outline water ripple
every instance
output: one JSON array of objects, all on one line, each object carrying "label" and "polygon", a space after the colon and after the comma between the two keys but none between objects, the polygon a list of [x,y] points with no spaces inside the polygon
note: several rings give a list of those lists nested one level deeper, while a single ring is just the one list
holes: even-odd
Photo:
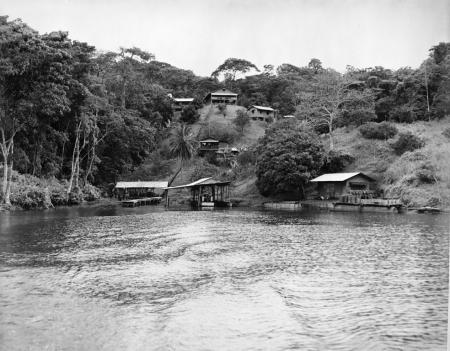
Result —
[{"label": "water ripple", "polygon": [[0,332],[0,349],[17,350],[25,349],[182,350],[445,350],[447,324],[449,219],[443,216],[399,216],[376,214],[305,213],[242,211],[233,210],[217,212],[153,212],[137,215],[130,211],[122,215],[88,217],[67,216],[40,220],[36,216],[19,224],[1,227],[7,232],[0,236]]}]

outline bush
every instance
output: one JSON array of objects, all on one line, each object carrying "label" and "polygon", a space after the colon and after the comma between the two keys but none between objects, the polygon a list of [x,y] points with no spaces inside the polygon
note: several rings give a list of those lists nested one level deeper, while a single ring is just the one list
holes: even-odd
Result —
[{"label": "bush", "polygon": [[444,129],[442,133],[442,135],[448,139],[450,139],[450,127],[448,127]]},{"label": "bush", "polygon": [[225,118],[226,115],[226,109],[227,107],[225,103],[219,103],[217,106],[220,113],[221,115],[222,113]]},{"label": "bush", "polygon": [[430,169],[426,168],[420,168],[416,170],[415,174],[415,178],[421,183],[426,183],[430,184],[436,182],[436,177],[435,170]]},{"label": "bush", "polygon": [[391,138],[396,135],[398,131],[396,127],[391,124],[387,122],[376,123],[374,122],[370,122],[359,127],[359,131],[364,138],[369,139],[376,139],[383,140]]},{"label": "bush", "polygon": [[200,140],[208,138],[212,138],[225,143],[231,144],[237,139],[238,135],[237,131],[227,123],[214,122],[210,122],[209,124],[202,127],[198,136]]},{"label": "bush", "polygon": [[192,168],[192,170],[189,181],[195,181],[201,178],[210,177],[215,177],[220,171],[220,169],[216,166],[203,159],[200,159]]},{"label": "bush", "polygon": [[16,189],[11,193],[10,200],[11,200],[11,204],[22,207],[24,209],[45,209],[53,207],[51,202],[50,195],[48,188],[43,188],[36,186],[24,186]]},{"label": "bush", "polygon": [[71,205],[78,205],[82,203],[83,201],[83,195],[79,188],[75,188],[69,193],[68,198],[68,204]]},{"label": "bush", "polygon": [[200,116],[194,106],[190,105],[185,107],[184,107],[182,111],[181,112],[180,120],[183,122],[190,124],[197,122]]},{"label": "bush", "polygon": [[237,157],[237,160],[239,164],[239,165],[243,166],[252,165],[256,163],[257,156],[254,150],[244,150],[246,151],[242,151]]},{"label": "bush", "polygon": [[346,167],[354,161],[354,157],[352,155],[345,153],[341,151],[330,150],[325,156],[324,163],[319,173],[334,173],[343,171]]},{"label": "bush", "polygon": [[244,132],[245,126],[249,124],[250,122],[250,118],[247,112],[242,110],[238,110],[236,114],[236,118],[233,121],[233,122],[242,134]]},{"label": "bush", "polygon": [[94,201],[100,199],[101,196],[100,191],[98,188],[90,184],[87,184],[83,187],[82,192],[83,200],[90,202],[90,201]]},{"label": "bush", "polygon": [[389,118],[390,120],[402,123],[411,123],[417,120],[418,118],[415,112],[411,107],[407,106],[401,106],[396,108],[389,113]]},{"label": "bush", "polygon": [[344,111],[344,112],[337,122],[338,127],[350,126],[354,126],[358,127],[362,125],[372,121],[376,119],[377,117],[375,113],[369,110],[360,109],[358,110],[348,111]]},{"label": "bush", "polygon": [[405,132],[407,133],[400,133],[398,138],[397,141],[393,142],[391,145],[394,151],[397,155],[401,155],[408,151],[413,151],[420,148],[424,146],[425,143],[422,139],[415,135],[410,132]]},{"label": "bush", "polygon": [[69,198],[66,189],[62,188],[60,189],[52,189],[50,196],[51,202],[54,206],[67,206],[69,201]]}]

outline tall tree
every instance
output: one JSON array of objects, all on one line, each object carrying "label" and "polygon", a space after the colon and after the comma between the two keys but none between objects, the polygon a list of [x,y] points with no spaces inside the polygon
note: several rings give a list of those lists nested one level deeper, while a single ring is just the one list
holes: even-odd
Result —
[{"label": "tall tree", "polygon": [[2,146],[1,148],[4,161],[4,170],[3,201],[8,204],[11,174],[13,166],[12,152],[15,148],[15,136],[19,132],[26,136],[34,135],[41,136],[48,130],[53,130],[51,126],[58,122],[59,118],[71,109],[71,102],[69,98],[70,86],[75,83],[71,75],[69,63],[71,56],[67,51],[66,43],[67,33],[57,32],[41,36],[19,20],[8,22],[6,17],[1,17],[0,22],[0,64],[2,68],[0,72],[0,108],[1,112],[0,129]]},{"label": "tall tree", "polygon": [[213,78],[218,78],[220,74],[223,74],[226,82],[228,81],[233,82],[236,80],[236,74],[239,73],[244,74],[252,70],[259,72],[258,67],[252,63],[244,59],[228,58],[225,62],[218,67],[211,75]]},{"label": "tall tree", "polygon": [[351,86],[351,82],[343,77],[339,73],[332,71],[327,71],[320,74],[316,75],[314,80],[309,84],[309,91],[303,91],[303,95],[298,99],[297,112],[313,125],[320,130],[320,126],[325,126],[329,136],[329,146],[331,150],[334,148],[334,140],[333,133],[338,118],[341,117],[343,112],[346,108],[354,110],[364,108],[373,109],[373,97],[371,91],[355,89]]},{"label": "tall tree", "polygon": [[314,71],[315,74],[317,74],[323,71],[322,63],[319,59],[315,58],[312,58],[308,64],[308,68]]},{"label": "tall tree", "polygon": [[141,67],[139,63],[147,63],[154,59],[155,56],[152,54],[135,47],[131,48],[125,48],[121,47],[119,53],[115,55],[117,78],[119,79],[120,99],[120,106],[125,109],[126,105],[126,96],[127,86],[129,82],[136,78],[137,72]]},{"label": "tall tree", "polygon": [[256,184],[261,194],[265,196],[287,193],[296,194],[297,196],[304,197],[304,186],[311,177],[315,176],[322,166],[324,158],[324,153],[323,148],[316,134],[309,130],[304,126],[295,126],[290,124],[282,125],[276,123],[266,134],[259,142],[257,150],[258,155],[256,172],[257,178]]},{"label": "tall tree", "polygon": [[192,133],[190,127],[185,124],[181,124],[174,127],[171,131],[169,139],[169,147],[170,153],[173,157],[177,157],[179,161],[179,165],[178,169],[169,182],[168,186],[170,186],[181,171],[184,165],[184,163],[192,157],[194,148],[194,141]]}]

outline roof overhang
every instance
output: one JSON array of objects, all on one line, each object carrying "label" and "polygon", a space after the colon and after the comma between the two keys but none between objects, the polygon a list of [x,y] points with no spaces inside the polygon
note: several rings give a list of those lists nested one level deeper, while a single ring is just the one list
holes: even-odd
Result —
[{"label": "roof overhang", "polygon": [[371,181],[375,181],[375,179],[361,172],[353,172],[349,173],[334,173],[324,174],[311,180],[310,182],[343,182],[348,180],[356,176],[361,176],[366,178]]}]

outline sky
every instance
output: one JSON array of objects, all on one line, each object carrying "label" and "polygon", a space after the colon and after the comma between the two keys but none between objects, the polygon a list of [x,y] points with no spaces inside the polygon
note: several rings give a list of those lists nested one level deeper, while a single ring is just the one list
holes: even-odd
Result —
[{"label": "sky", "polygon": [[265,64],[279,65],[283,62],[305,67],[312,58],[319,58],[325,66],[344,72],[347,65],[360,68],[378,66],[394,69],[407,66],[415,68],[426,58],[431,47],[443,41],[450,42],[450,0],[182,0],[0,0],[0,14],[9,16],[10,20],[19,18],[42,34],[57,30],[68,31],[71,39],[88,42],[99,50],[117,51],[121,47],[138,47],[155,55],[157,60],[167,62],[180,68],[192,70],[198,75],[207,76],[229,57],[247,59],[261,68]]}]

